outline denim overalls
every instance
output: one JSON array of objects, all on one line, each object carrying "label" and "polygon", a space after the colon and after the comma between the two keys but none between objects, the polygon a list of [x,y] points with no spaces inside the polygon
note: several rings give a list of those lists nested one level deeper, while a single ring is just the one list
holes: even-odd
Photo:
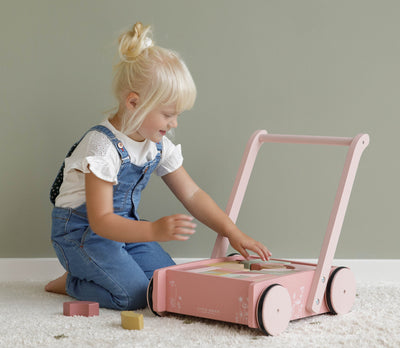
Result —
[{"label": "denim overalls", "polygon": [[[75,209],[54,207],[52,215],[52,242],[58,258],[68,273],[66,285],[66,290],[69,295],[79,300],[97,301],[102,307],[120,310],[144,308],[146,304],[146,293],[149,280],[153,274],[154,270],[175,264],[170,256],[155,242],[133,243],[122,243],[103,238],[94,233],[89,227],[85,203]],[[154,160],[148,162],[141,166],[137,166],[131,163],[129,155],[123,145],[107,127],[99,125],[92,128],[88,131],[99,131],[108,136],[120,155],[122,162],[118,175],[118,184],[114,186],[113,195],[114,213],[129,219],[138,220],[137,208],[140,201],[141,193],[148,182],[151,174],[160,161],[162,149],[161,143],[156,144],[158,152]],[[58,185],[62,182],[62,174],[59,174],[52,187],[53,200]],[[76,143],[67,156],[68,157],[76,146]]]}]

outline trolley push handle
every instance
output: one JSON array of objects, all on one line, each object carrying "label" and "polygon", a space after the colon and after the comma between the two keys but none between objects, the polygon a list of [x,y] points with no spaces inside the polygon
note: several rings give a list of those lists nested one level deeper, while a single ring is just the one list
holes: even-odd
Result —
[{"label": "trolley push handle", "polygon": [[[344,145],[348,146],[351,142],[353,138],[328,137],[318,136],[292,135],[268,134],[266,130],[258,130],[252,134],[246,146],[232,190],[225,211],[232,221],[236,222],[237,218],[244,196],[257,154],[261,146],[264,142],[279,143],[315,144],[336,145]],[[229,244],[228,238],[218,235],[213,249],[212,258],[221,257],[225,257]]]},{"label": "trolley push handle", "polygon": [[[226,209],[226,212],[233,222],[236,222],[237,218],[254,164],[258,152],[262,144],[266,142],[276,143],[330,145],[349,146],[348,152],[328,225],[315,274],[312,282],[311,289],[307,305],[308,310],[317,313],[322,303],[323,295],[325,291],[326,285],[340,233],[359,162],[362,153],[369,143],[369,136],[366,134],[360,134],[353,138],[318,136],[296,135],[269,134],[264,130],[258,130],[252,134],[246,146]],[[225,237],[218,235],[214,247],[211,258],[225,257],[229,244],[229,240]]]},{"label": "trolley push handle", "polygon": [[259,141],[262,143],[267,142],[272,143],[305,144],[330,145],[336,145],[349,146],[354,138],[340,137],[319,136],[297,135],[293,135],[271,134],[259,134]]}]

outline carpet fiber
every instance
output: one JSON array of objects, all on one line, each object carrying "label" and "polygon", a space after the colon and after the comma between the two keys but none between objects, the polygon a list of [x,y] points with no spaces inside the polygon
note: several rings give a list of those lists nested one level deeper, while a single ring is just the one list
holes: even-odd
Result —
[{"label": "carpet fiber", "polygon": [[266,347],[400,347],[400,283],[388,282],[358,284],[356,301],[352,311],[344,316],[322,315],[299,320],[290,323],[286,331],[275,337],[264,336],[261,331],[243,326],[183,316],[171,315],[162,318],[154,317],[149,310],[137,311],[144,315],[144,329],[139,331],[126,330],[121,327],[120,312],[100,308],[100,315],[96,317],[67,317],[62,314],[64,301],[72,301],[71,297],[47,293],[43,290],[45,282],[0,282],[0,347],[152,347],[243,347],[247,346]]}]

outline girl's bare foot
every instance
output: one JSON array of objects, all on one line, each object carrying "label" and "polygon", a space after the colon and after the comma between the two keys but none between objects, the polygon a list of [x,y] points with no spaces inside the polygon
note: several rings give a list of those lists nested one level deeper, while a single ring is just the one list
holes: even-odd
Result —
[{"label": "girl's bare foot", "polygon": [[46,291],[55,293],[67,295],[66,289],[66,281],[68,273],[66,272],[60,277],[54,280],[49,282],[45,287],[45,289]]}]

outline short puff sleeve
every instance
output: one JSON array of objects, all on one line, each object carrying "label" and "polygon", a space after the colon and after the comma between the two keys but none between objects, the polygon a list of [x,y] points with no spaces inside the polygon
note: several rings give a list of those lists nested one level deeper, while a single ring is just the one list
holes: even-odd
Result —
[{"label": "short puff sleeve", "polygon": [[109,140],[107,136],[99,132],[90,132],[82,141],[74,152],[73,155],[65,160],[65,168],[67,172],[71,170],[77,170],[83,173],[87,173],[91,172],[102,180],[113,183],[115,186],[118,182],[117,178],[120,165],[120,159],[118,153],[115,148]]},{"label": "short puff sleeve", "polygon": [[164,136],[162,146],[163,144],[163,150],[160,162],[156,169],[155,173],[159,176],[163,176],[172,172],[176,170],[182,166],[183,161],[183,157],[180,143],[177,145],[173,144],[171,140]]}]

